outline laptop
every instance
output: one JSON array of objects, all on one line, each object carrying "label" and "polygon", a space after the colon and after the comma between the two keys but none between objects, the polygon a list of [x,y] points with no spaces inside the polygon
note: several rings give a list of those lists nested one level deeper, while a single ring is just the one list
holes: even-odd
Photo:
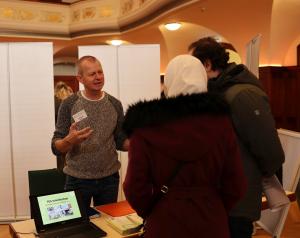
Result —
[{"label": "laptop", "polygon": [[38,235],[42,238],[95,238],[107,236],[107,233],[91,222],[88,217],[83,203],[80,194],[76,189],[71,191],[66,191],[58,193],[39,195],[30,195],[30,201],[32,212]]}]

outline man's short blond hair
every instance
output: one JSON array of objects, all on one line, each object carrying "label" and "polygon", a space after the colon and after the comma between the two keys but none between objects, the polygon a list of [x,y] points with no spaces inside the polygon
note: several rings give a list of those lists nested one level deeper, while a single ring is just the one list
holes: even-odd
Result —
[{"label": "man's short blond hair", "polygon": [[83,71],[82,67],[83,63],[87,61],[92,63],[96,63],[96,62],[100,64],[101,65],[100,61],[95,57],[94,56],[86,55],[88,56],[84,56],[79,59],[76,64],[77,68],[77,73],[78,75],[82,75]]}]

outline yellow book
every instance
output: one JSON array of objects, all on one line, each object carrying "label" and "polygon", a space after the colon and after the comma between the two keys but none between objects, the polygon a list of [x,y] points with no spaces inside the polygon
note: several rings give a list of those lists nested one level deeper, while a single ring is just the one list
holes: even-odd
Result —
[{"label": "yellow book", "polygon": [[128,235],[135,233],[138,233],[140,230],[142,222],[143,224],[143,219],[140,217],[135,213],[124,216],[114,217],[110,217],[106,219],[107,223],[115,230],[123,236]]}]

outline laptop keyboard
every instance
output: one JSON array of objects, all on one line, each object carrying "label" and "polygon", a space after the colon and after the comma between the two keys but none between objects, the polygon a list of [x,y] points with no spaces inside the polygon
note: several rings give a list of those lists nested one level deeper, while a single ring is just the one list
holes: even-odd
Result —
[{"label": "laptop keyboard", "polygon": [[89,225],[88,224],[84,224],[84,225],[69,227],[59,230],[51,231],[45,232],[47,233],[40,234],[42,238],[83,238],[96,237],[101,237],[100,233],[98,236],[97,235],[99,232]]}]

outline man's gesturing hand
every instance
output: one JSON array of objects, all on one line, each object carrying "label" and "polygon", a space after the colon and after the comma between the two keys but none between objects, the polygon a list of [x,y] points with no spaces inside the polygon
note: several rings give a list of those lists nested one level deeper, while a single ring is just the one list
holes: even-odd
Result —
[{"label": "man's gesturing hand", "polygon": [[89,138],[91,134],[94,131],[89,127],[87,127],[83,129],[79,130],[77,130],[76,125],[76,123],[73,123],[70,127],[68,135],[62,139],[57,140],[54,142],[55,144],[56,149],[60,151],[62,153],[66,153],[72,149],[74,145],[75,146],[78,145],[88,138]]},{"label": "man's gesturing hand", "polygon": [[80,130],[77,130],[76,126],[77,124],[75,121],[70,127],[69,134],[65,137],[66,141],[72,145],[77,145],[81,143],[86,140],[86,139],[90,137],[90,136],[93,131],[90,127],[86,127]]}]

